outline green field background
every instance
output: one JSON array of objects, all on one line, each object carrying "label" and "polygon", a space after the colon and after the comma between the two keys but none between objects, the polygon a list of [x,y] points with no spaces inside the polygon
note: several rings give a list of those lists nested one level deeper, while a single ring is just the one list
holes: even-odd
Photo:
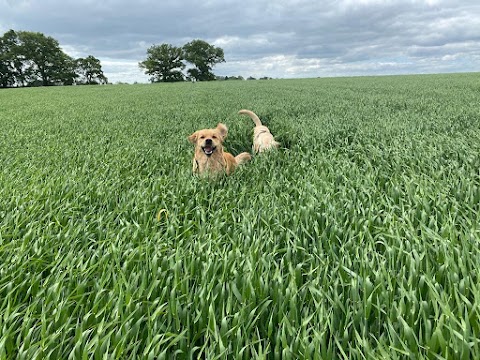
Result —
[{"label": "green field background", "polygon": [[[463,74],[137,85],[85,86],[0,90],[0,359],[412,359],[480,359],[480,74]],[[236,113],[243,108],[254,110],[282,144],[280,150],[256,156],[230,177],[211,182],[191,176],[193,147],[186,139],[193,131],[223,122],[230,128],[225,146],[232,154],[251,150],[253,121]]]}]

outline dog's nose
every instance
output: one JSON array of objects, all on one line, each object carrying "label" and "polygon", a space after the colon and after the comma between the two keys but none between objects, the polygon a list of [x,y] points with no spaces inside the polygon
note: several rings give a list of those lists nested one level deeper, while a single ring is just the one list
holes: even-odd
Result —
[{"label": "dog's nose", "polygon": [[212,143],[212,139],[206,139],[205,142],[207,145],[211,145]]}]

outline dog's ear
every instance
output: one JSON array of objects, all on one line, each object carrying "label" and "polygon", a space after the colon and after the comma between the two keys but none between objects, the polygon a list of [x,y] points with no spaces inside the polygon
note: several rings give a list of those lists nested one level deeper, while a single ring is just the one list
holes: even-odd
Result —
[{"label": "dog's ear", "polygon": [[228,133],[228,129],[226,125],[222,123],[218,123],[217,127],[216,128],[219,132],[222,137],[222,140],[226,140],[224,139],[226,138]]},{"label": "dog's ear", "polygon": [[198,135],[198,131],[194,133],[189,136],[188,139],[191,143],[195,144],[197,140]]}]

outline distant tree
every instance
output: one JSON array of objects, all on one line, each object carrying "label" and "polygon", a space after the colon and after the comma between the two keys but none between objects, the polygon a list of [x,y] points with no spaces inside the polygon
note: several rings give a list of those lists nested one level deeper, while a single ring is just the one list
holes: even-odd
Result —
[{"label": "distant tree", "polygon": [[80,58],[76,60],[76,71],[80,78],[78,82],[82,84],[108,84],[108,79],[104,75],[102,69],[100,60],[91,55],[87,56],[89,57],[84,58]]},{"label": "distant tree", "polygon": [[185,60],[194,65],[194,68],[187,70],[189,77],[197,81],[207,81],[216,80],[215,76],[212,72],[213,66],[218,63],[225,62],[223,49],[213,46],[202,40],[193,40],[183,46],[184,56]]},{"label": "distant tree", "polygon": [[249,80],[256,80],[256,78],[251,76],[250,76],[246,79]]},{"label": "distant tree", "polygon": [[245,79],[241,76],[229,76],[231,77],[226,77],[225,80],[243,80]]},{"label": "distant tree", "polygon": [[80,81],[87,83],[96,83],[97,79],[101,83],[106,83],[107,79],[103,74],[99,60],[90,55],[84,59],[75,60],[61,50],[58,41],[41,33],[9,30],[0,39],[0,87],[23,86],[72,85],[78,77],[83,76]]},{"label": "distant tree", "polygon": [[71,85],[76,77],[75,68],[75,61],[61,50],[58,41],[41,33],[36,32],[18,31],[18,45],[16,54],[22,63],[22,82],[24,81],[29,85],[41,85],[45,86],[52,85]]},{"label": "distant tree", "polygon": [[147,51],[147,59],[139,63],[139,67],[145,70],[145,74],[153,76],[150,79],[151,82],[169,82],[184,81],[184,74],[181,72],[185,67],[182,47],[181,48],[168,44],[162,44],[160,45],[152,45]]},{"label": "distant tree", "polygon": [[8,30],[0,39],[0,87],[10,87],[16,85],[20,79],[21,62],[17,56],[18,39],[17,35],[14,30]]},{"label": "distant tree", "polygon": [[78,75],[76,72],[76,62],[73,58],[66,54],[62,52],[58,58],[59,62],[56,67],[52,67],[51,85],[73,85],[78,77]]}]

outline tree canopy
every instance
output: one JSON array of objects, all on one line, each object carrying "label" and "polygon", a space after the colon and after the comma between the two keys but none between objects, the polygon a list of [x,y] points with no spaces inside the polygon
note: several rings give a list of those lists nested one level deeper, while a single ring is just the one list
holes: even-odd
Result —
[{"label": "tree canopy", "polygon": [[79,76],[79,80],[77,80],[78,83],[87,84],[106,84],[108,81],[103,72],[101,66],[100,60],[90,55],[85,58],[80,58],[76,60],[76,71]]},{"label": "tree canopy", "polygon": [[37,83],[44,86],[53,85],[72,84],[75,78],[74,65],[74,60],[62,51],[58,42],[54,39],[37,32],[21,31],[17,33],[18,39],[18,46],[16,47],[17,55],[21,58],[22,64],[23,80],[29,84],[33,84]]},{"label": "tree canopy", "polygon": [[[139,63],[140,68],[144,70],[146,75],[151,75],[150,82],[163,82],[182,81],[186,78],[196,81],[206,81],[215,80],[216,78],[212,71],[214,65],[225,61],[223,49],[215,47],[202,40],[194,40],[179,48],[169,44],[154,45],[147,50],[147,59]],[[186,68],[186,64],[182,61],[188,61],[193,67],[187,70],[187,77],[181,72]]]},{"label": "tree canopy", "polygon": [[182,71],[185,67],[182,48],[176,47],[169,44],[163,44],[159,45],[152,45],[147,51],[147,59],[139,63],[140,68],[145,70],[145,74],[151,75],[150,82],[165,82],[184,81],[184,76]]},{"label": "tree canopy", "polygon": [[13,30],[10,30],[1,37],[0,38],[0,87],[10,87],[14,85],[21,76],[21,60],[16,52],[18,45],[18,38],[16,34]]},{"label": "tree canopy", "polygon": [[0,87],[29,86],[70,85],[76,83],[84,83],[88,84],[100,82],[105,84],[107,80],[103,74],[99,60],[90,55],[85,59],[74,59],[63,52],[57,40],[38,32],[8,30],[0,39]]},{"label": "tree canopy", "polygon": [[210,81],[215,79],[215,75],[211,71],[214,65],[218,63],[225,62],[223,49],[213,46],[202,40],[194,40],[184,45],[183,47],[185,59],[195,66],[187,71],[190,77],[198,81]]}]

